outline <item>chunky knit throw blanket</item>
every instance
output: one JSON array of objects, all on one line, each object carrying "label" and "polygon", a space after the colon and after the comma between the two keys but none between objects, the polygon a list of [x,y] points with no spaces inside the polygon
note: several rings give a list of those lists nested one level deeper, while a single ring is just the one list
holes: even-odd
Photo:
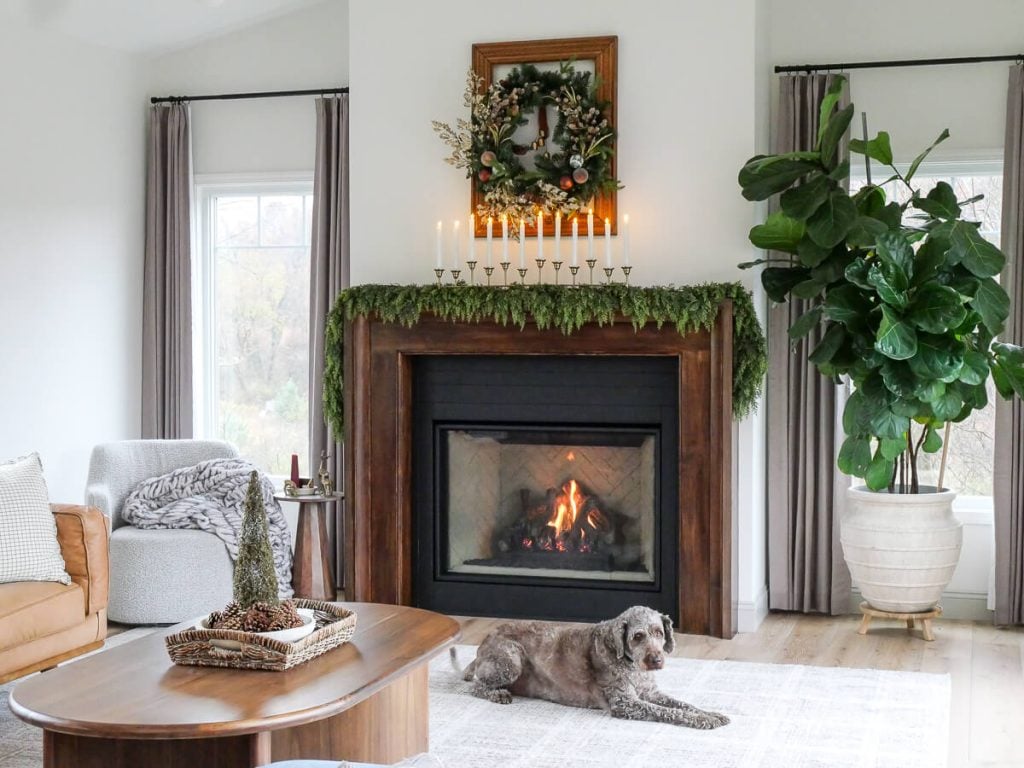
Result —
[{"label": "chunky knit throw blanket", "polygon": [[[256,468],[249,462],[235,458],[206,460],[194,466],[177,469],[167,474],[143,481],[127,498],[122,515],[126,522],[141,529],[198,529],[214,534],[224,542],[233,561],[237,558],[239,533],[241,529],[244,502],[251,471]],[[261,473],[261,485],[267,514],[270,540],[281,599],[292,597],[291,578],[292,559],[289,529],[278,502],[273,497],[274,489],[268,478]]]}]

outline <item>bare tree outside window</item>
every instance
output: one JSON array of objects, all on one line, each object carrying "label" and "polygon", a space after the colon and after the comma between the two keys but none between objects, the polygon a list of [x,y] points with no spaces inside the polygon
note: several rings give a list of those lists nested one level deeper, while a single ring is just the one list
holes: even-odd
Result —
[{"label": "bare tree outside window", "polygon": [[213,369],[206,374],[213,377],[213,429],[218,437],[234,442],[243,455],[272,474],[288,475],[291,453],[299,453],[301,466],[309,469],[308,442],[309,394],[308,390],[309,276],[310,262],[309,245],[312,196],[308,194],[283,194],[221,195],[212,198],[212,242],[210,250],[213,312]]}]

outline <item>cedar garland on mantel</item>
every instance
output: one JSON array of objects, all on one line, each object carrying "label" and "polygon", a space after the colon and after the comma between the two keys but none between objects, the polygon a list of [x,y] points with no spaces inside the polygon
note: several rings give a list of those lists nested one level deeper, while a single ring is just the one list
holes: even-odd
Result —
[{"label": "cedar garland on mantel", "polygon": [[479,322],[486,319],[523,328],[530,321],[541,329],[556,328],[568,336],[590,321],[605,325],[625,317],[636,330],[652,322],[659,328],[670,323],[680,334],[712,328],[723,300],[733,303],[733,417],[742,418],[752,411],[760,394],[766,366],[766,343],[749,291],[739,283],[710,283],[692,286],[635,287],[622,284],[569,286],[515,284],[507,287],[436,285],[361,285],[341,291],[327,322],[324,397],[325,418],[338,436],[343,434],[343,396],[344,324],[351,318],[373,315],[385,322],[398,322],[410,328],[426,313],[454,322]]}]

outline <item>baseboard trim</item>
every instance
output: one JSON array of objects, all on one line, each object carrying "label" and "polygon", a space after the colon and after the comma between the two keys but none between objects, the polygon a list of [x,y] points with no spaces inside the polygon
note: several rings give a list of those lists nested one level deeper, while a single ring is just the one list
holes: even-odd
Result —
[{"label": "baseboard trim", "polygon": [[[987,609],[987,594],[983,593],[961,592],[954,592],[946,591],[942,596],[940,603],[943,610],[943,618],[949,619],[977,621],[991,623],[994,619],[994,611]],[[849,607],[849,613],[859,613],[859,606],[863,599],[858,589],[852,589]]]},{"label": "baseboard trim", "polygon": [[737,633],[751,633],[756,631],[768,615],[768,591],[766,585],[760,591],[753,601],[737,601]]}]

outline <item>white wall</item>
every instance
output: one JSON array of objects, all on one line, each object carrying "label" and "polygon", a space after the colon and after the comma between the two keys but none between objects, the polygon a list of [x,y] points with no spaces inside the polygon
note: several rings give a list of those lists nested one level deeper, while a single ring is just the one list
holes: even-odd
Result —
[{"label": "white wall", "polygon": [[[932,0],[867,0],[857,3],[813,3],[808,0],[761,0],[768,15],[772,65],[1013,54],[1024,51],[1024,28],[1021,4],[1013,0],[976,0],[970,3],[936,3]],[[867,111],[870,134],[884,129],[890,132],[897,161],[909,161],[948,126],[952,135],[933,156],[937,158],[967,157],[1003,146],[1007,74],[1011,62],[985,64],[850,71],[851,95],[859,111]],[[985,603],[993,554],[993,533],[990,515],[974,511],[958,513],[965,523],[963,553],[957,570],[943,600],[947,615],[969,618],[986,618]],[[859,135],[859,119],[855,121],[855,133]]]},{"label": "white wall", "polygon": [[56,36],[33,27],[15,15],[0,21],[0,70],[4,71],[3,118],[0,122],[0,326],[0,459],[35,451],[41,454],[52,501],[82,503],[90,448],[99,441],[139,437],[140,416],[141,299],[143,247],[144,108],[137,60]]},{"label": "white wall", "polygon": [[[328,0],[312,7],[151,60],[148,76],[149,96],[190,95],[335,87],[348,85],[348,0]],[[315,146],[315,110],[312,96],[254,100],[195,102],[192,107],[194,169],[197,174],[284,172],[312,170]]]},{"label": "white wall", "polygon": [[739,195],[735,179],[738,168],[752,154],[754,115],[754,0],[730,0],[713,3],[629,3],[601,0],[580,4],[523,0],[517,3],[481,5],[471,0],[414,3],[381,0],[353,3],[350,10],[352,97],[352,282],[422,282],[432,278],[431,249],[435,221],[467,218],[469,211],[469,181],[442,160],[449,152],[430,128],[431,118],[451,122],[464,115],[463,88],[473,42],[615,34],[619,36],[618,105],[618,169],[626,188],[619,193],[619,212],[630,212],[635,282],[648,284],[737,278],[736,263],[747,258],[746,232],[754,212]]}]

